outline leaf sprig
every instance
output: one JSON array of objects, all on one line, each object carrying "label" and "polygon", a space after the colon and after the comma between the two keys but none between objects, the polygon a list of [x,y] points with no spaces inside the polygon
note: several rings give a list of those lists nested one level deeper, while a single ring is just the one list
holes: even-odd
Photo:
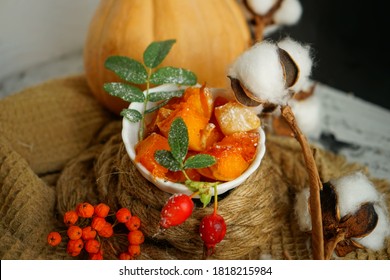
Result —
[{"label": "leaf sprig", "polygon": [[[176,40],[171,39],[163,41],[153,42],[146,48],[143,54],[143,63],[131,58],[124,56],[109,56],[105,62],[105,67],[113,72],[125,82],[117,82],[105,83],[103,87],[110,95],[118,97],[129,103],[134,102],[138,102],[143,103],[143,113],[133,109],[123,109],[120,114],[131,122],[141,122],[139,133],[139,139],[142,140],[144,136],[145,122],[145,114],[153,112],[167,103],[172,97],[179,97],[183,95],[184,89],[160,92],[149,92],[152,85],[173,84],[187,86],[191,86],[197,84],[197,78],[194,73],[186,69],[168,66],[155,69],[161,64],[168,54]],[[148,102],[160,102],[154,107],[147,109]],[[144,85],[147,89],[143,92],[137,85]]]},{"label": "leaf sprig", "polygon": [[182,171],[186,179],[185,184],[192,192],[198,192],[200,199],[205,207],[210,201],[212,196],[210,191],[213,186],[215,189],[219,182],[202,182],[192,181],[187,174],[185,170],[191,168],[206,168],[216,163],[215,157],[207,154],[198,154],[186,158],[188,151],[189,141],[188,130],[184,121],[182,118],[178,117],[172,123],[168,135],[168,143],[171,151],[165,150],[156,150],[154,157],[159,164],[172,171]]}]

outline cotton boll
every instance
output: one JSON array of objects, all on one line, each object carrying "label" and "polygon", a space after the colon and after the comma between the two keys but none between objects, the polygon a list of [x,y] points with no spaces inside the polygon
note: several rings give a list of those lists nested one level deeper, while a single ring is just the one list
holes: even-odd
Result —
[{"label": "cotton boll", "polygon": [[277,0],[248,0],[247,2],[249,6],[253,11],[254,12],[259,15],[263,15],[267,13],[275,4]]},{"label": "cotton boll", "polygon": [[297,92],[303,89],[309,82],[309,78],[311,73],[312,67],[312,59],[310,53],[310,47],[307,45],[303,45],[290,38],[286,38],[281,41],[278,44],[279,47],[287,52],[291,57],[294,61],[298,67],[300,72],[298,78],[296,82],[293,86],[288,88],[296,92]]},{"label": "cotton boll", "polygon": [[344,215],[355,213],[360,207],[363,203],[368,202],[376,202],[380,198],[379,194],[372,183],[368,179],[362,172],[357,172],[350,175],[345,176],[338,179],[332,180],[330,182],[335,188],[337,195],[338,199],[338,203],[341,217],[346,216]]},{"label": "cotton boll", "polygon": [[388,217],[387,212],[385,209],[385,206],[374,205],[375,212],[377,213],[378,217],[378,222],[374,230],[368,235],[362,238],[354,238],[358,243],[364,246],[369,249],[375,250],[379,250],[383,248],[384,243],[386,236],[387,238],[390,234],[390,225]]},{"label": "cotton boll", "polygon": [[297,23],[301,17],[302,13],[302,8],[301,3],[297,0],[284,0],[281,5],[281,6],[275,13],[273,18],[275,22],[275,23],[285,25],[292,25]]},{"label": "cotton boll", "polygon": [[296,194],[295,208],[295,212],[300,230],[306,232],[311,231],[312,227],[311,220],[311,216],[309,210],[309,201],[308,201],[310,193],[308,188],[306,188]]},{"label": "cotton boll", "polygon": [[308,137],[316,139],[319,138],[321,131],[321,106],[320,100],[317,95],[314,94],[302,100],[298,100],[292,99],[288,102],[295,116],[297,122],[300,128],[304,134]]},{"label": "cotton boll", "polygon": [[263,37],[267,37],[278,31],[281,27],[281,25],[277,24],[270,24],[272,25],[267,25],[264,29]]},{"label": "cotton boll", "polygon": [[283,76],[283,70],[279,58],[277,46],[267,41],[263,41],[256,44],[239,56],[229,69],[228,76],[238,79],[257,99],[275,104],[286,104],[289,97],[287,89],[285,87],[285,82]]}]

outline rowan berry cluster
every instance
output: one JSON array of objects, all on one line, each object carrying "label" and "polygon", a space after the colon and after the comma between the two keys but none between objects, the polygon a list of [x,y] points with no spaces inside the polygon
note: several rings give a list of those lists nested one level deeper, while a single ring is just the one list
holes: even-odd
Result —
[{"label": "rowan berry cluster", "polygon": [[[70,210],[65,213],[63,217],[63,221],[66,226],[67,248],[67,253],[73,257],[78,256],[84,251],[88,253],[88,258],[92,260],[102,260],[104,255],[102,243],[115,235],[114,228],[116,225],[121,224],[127,229],[128,248],[117,256],[120,259],[134,259],[141,254],[141,250],[140,246],[144,241],[144,233],[140,230],[141,222],[139,217],[131,214],[130,210],[126,208],[122,208],[114,212],[110,212],[110,208],[106,203],[101,203],[94,206],[86,201],[78,204],[74,210]],[[59,245],[63,239],[59,231],[53,231],[48,234],[47,241],[53,247]],[[113,222],[108,221],[110,216]]]}]

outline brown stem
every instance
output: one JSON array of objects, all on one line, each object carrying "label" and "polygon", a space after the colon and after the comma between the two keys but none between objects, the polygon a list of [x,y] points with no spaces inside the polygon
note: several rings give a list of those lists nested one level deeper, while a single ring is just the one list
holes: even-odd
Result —
[{"label": "brown stem", "polygon": [[324,258],[325,260],[329,260],[336,247],[339,242],[345,239],[345,232],[343,231],[341,231],[333,238],[329,240],[325,243],[325,249]]},{"label": "brown stem", "polygon": [[324,247],[322,217],[320,199],[320,191],[322,188],[322,184],[314,158],[313,153],[304,134],[301,131],[297,123],[294,115],[290,106],[286,105],[281,107],[281,113],[283,117],[289,125],[294,134],[294,136],[300,144],[301,146],[309,178],[310,188],[310,195],[309,202],[311,214],[312,230],[312,239],[313,259],[324,260]]},{"label": "brown stem", "polygon": [[262,15],[256,14],[250,6],[247,1],[248,0],[244,0],[243,3],[245,7],[252,15],[255,22],[255,28],[254,41],[255,43],[263,40],[265,27],[273,23],[273,17],[276,12],[280,7],[282,3],[285,0],[278,0],[270,9],[266,14]]}]

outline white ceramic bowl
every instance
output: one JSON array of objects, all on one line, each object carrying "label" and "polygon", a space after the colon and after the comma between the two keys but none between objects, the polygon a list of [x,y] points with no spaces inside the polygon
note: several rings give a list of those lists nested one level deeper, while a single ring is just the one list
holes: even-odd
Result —
[{"label": "white ceramic bowl", "polygon": [[[176,183],[159,178],[155,178],[142,164],[135,162],[135,146],[138,141],[138,132],[140,123],[133,123],[123,117],[122,128],[122,138],[126,149],[129,156],[141,174],[148,180],[162,190],[171,194],[178,193],[183,193],[189,195],[193,193],[183,184]],[[226,182],[221,182],[218,186],[218,194],[222,194],[240,185],[258,168],[265,153],[265,134],[261,126],[259,129],[260,137],[257,149],[257,153],[252,163],[242,175],[233,180]],[[186,87],[179,87],[175,85],[162,85],[149,90],[149,92],[167,91],[174,90],[183,89]],[[228,90],[212,88],[214,89],[210,89],[214,99],[218,96],[223,96],[230,99],[234,99],[233,95],[229,94]],[[143,113],[143,103],[138,103],[134,102],[129,105],[129,109],[135,109]],[[153,103],[149,102],[147,108],[153,107]]]}]

